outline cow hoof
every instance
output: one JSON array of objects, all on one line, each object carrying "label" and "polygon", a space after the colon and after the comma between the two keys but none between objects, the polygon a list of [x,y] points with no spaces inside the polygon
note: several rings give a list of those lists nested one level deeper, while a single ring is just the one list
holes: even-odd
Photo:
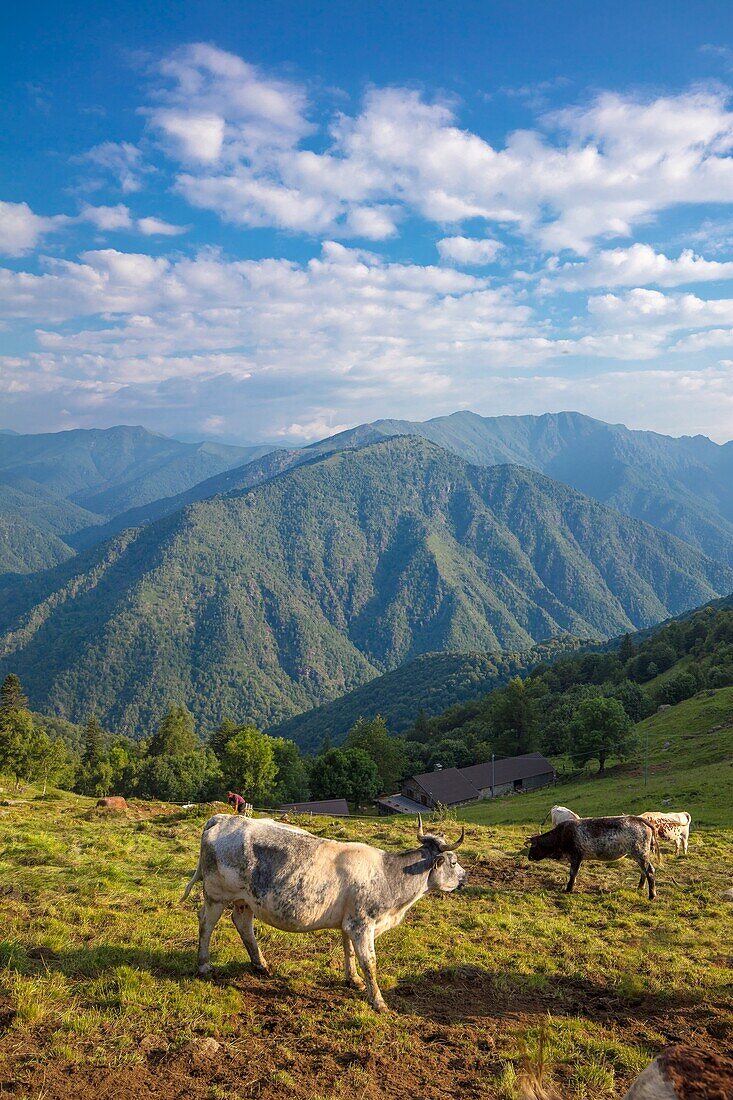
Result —
[{"label": "cow hoof", "polygon": [[364,991],[366,987],[365,983],[362,979],[358,978],[353,978],[349,979],[346,979],[346,985],[350,988],[359,991]]},{"label": "cow hoof", "polygon": [[257,966],[253,966],[253,971],[258,977],[268,978],[272,977],[272,971],[267,967]]},{"label": "cow hoof", "polygon": [[374,1011],[380,1014],[386,1014],[390,1012],[388,1005],[382,1000],[371,1005]]},{"label": "cow hoof", "polygon": [[211,975],[211,966],[207,966],[198,969],[196,974],[197,978],[202,979],[208,979]]}]

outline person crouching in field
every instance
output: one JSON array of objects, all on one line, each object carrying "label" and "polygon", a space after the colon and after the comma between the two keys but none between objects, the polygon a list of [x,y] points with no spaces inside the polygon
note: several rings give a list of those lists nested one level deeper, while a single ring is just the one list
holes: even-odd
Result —
[{"label": "person crouching in field", "polygon": [[248,805],[245,799],[239,794],[231,791],[227,793],[227,802],[232,806],[233,810],[236,814],[245,815]]}]

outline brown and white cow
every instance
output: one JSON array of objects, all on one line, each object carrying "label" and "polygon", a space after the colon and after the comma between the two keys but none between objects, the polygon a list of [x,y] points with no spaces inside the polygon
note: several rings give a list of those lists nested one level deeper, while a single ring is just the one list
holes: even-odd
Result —
[{"label": "brown and white cow", "polygon": [[689,835],[691,820],[691,815],[687,812],[681,812],[665,813],[657,811],[646,811],[638,816],[653,824],[660,839],[668,840],[675,844],[677,856],[688,853]]},{"label": "brown and white cow", "polygon": [[570,875],[566,890],[572,893],[578,872],[583,860],[613,862],[625,858],[633,859],[641,869],[640,889],[647,881],[650,901],[656,897],[655,870],[651,862],[652,851],[658,851],[654,827],[642,818],[627,815],[617,817],[597,818],[585,818],[578,821],[564,821],[549,831],[528,838],[529,846],[528,858],[534,862],[548,858],[570,861]]},{"label": "brown and white cow", "polygon": [[418,815],[418,847],[404,852],[386,852],[366,844],[322,839],[304,830],[269,819],[255,819],[220,813],[210,819],[203,828],[198,866],[183,895],[184,901],[197,881],[203,881],[203,904],[199,912],[198,974],[203,976],[210,970],[209,949],[211,935],[226,906],[233,905],[232,918],[257,972],[270,972],[254,934],[254,918],[284,931],[301,932],[329,929],[341,929],[347,984],[363,990],[364,983],[356,971],[355,954],[363,973],[370,1003],[379,1012],[387,1009],[378,985],[374,941],[379,935],[399,924],[411,906],[430,891],[452,891],[464,884],[467,872],[461,867],[453,850],[463,842],[464,834],[451,846],[441,834],[425,833]]}]

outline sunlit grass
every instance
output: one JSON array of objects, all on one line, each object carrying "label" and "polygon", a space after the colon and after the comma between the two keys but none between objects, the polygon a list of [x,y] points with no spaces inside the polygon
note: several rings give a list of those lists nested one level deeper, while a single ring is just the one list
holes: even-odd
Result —
[{"label": "sunlit grass", "polygon": [[[225,914],[213,941],[214,979],[205,983],[195,978],[196,902],[178,904],[183,887],[196,861],[200,828],[207,813],[185,814],[142,807],[112,818],[92,811],[84,800],[70,799],[51,807],[31,803],[0,812],[0,888],[3,911],[0,947],[0,1007],[10,1005],[0,1052],[39,1093],[44,1071],[53,1065],[156,1068],[141,1042],[151,1039],[172,1056],[191,1042],[213,1036],[241,1069],[241,1095],[375,1098],[395,1089],[401,1065],[422,1096],[441,1095],[437,1086],[450,1073],[467,1095],[516,1099],[523,1067],[536,1063],[541,1028],[544,1072],[567,1100],[611,1100],[671,1035],[707,1040],[723,1049],[733,1033],[733,1006],[730,999],[730,905],[720,896],[730,884],[727,862],[732,832],[698,829],[687,860],[667,859],[659,873],[659,901],[652,905],[637,893],[634,866],[583,866],[575,896],[562,894],[567,868],[557,864],[530,865],[521,854],[526,827],[469,825],[461,857],[472,878],[465,892],[421,900],[401,926],[378,942],[380,981],[394,1014],[378,1018],[360,995],[343,987],[340,936],[332,932],[295,936],[260,927],[259,935],[277,976],[269,982],[253,975],[233,925]],[[394,850],[414,844],[414,821],[398,819],[337,822],[317,818],[309,827],[323,835],[344,834]],[[224,1085],[212,1075],[210,1096]]]}]

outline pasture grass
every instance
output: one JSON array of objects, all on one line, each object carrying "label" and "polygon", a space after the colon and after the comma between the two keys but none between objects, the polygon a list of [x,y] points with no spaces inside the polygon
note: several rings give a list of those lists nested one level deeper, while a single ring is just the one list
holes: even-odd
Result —
[{"label": "pasture grass", "polygon": [[[471,882],[461,893],[422,899],[399,927],[377,942],[381,986],[393,1013],[378,1017],[359,994],[343,986],[340,936],[333,932],[293,936],[260,926],[259,936],[276,977],[256,978],[226,913],[214,934],[212,981],[195,979],[196,900],[177,901],[196,862],[200,829],[211,810],[182,811],[158,804],[133,803],[126,813],[95,810],[90,800],[68,795],[61,800],[0,808],[0,1096],[78,1100],[109,1095],[217,1100],[226,1096],[336,1100],[354,1097],[474,1097],[489,1100],[519,1100],[523,1075],[538,1071],[567,1100],[612,1100],[667,1041],[690,1040],[723,1052],[733,1040],[730,904],[721,898],[730,881],[731,830],[701,827],[693,836],[688,860],[666,859],[658,875],[659,900],[651,904],[636,891],[636,866],[582,867],[575,896],[562,894],[567,868],[553,863],[529,864],[522,854],[525,826],[468,824],[461,858]],[[365,840],[390,850],[414,845],[414,821],[398,818],[340,821],[321,818],[307,824],[318,835]]]},{"label": "pasture grass", "polygon": [[[697,825],[733,828],[733,687],[704,692],[669,709],[660,711],[636,726],[638,750],[629,762],[613,762],[604,776],[598,776],[595,762],[584,775],[560,780],[554,787],[464,806],[457,812],[461,819],[482,824],[527,823],[537,827],[553,803],[568,805],[582,816],[601,816],[622,813],[639,813],[649,809],[688,810],[693,816],[693,830]],[[648,743],[648,772],[646,785],[644,779],[644,765]],[[558,761],[556,765],[560,771],[564,761]]]}]

